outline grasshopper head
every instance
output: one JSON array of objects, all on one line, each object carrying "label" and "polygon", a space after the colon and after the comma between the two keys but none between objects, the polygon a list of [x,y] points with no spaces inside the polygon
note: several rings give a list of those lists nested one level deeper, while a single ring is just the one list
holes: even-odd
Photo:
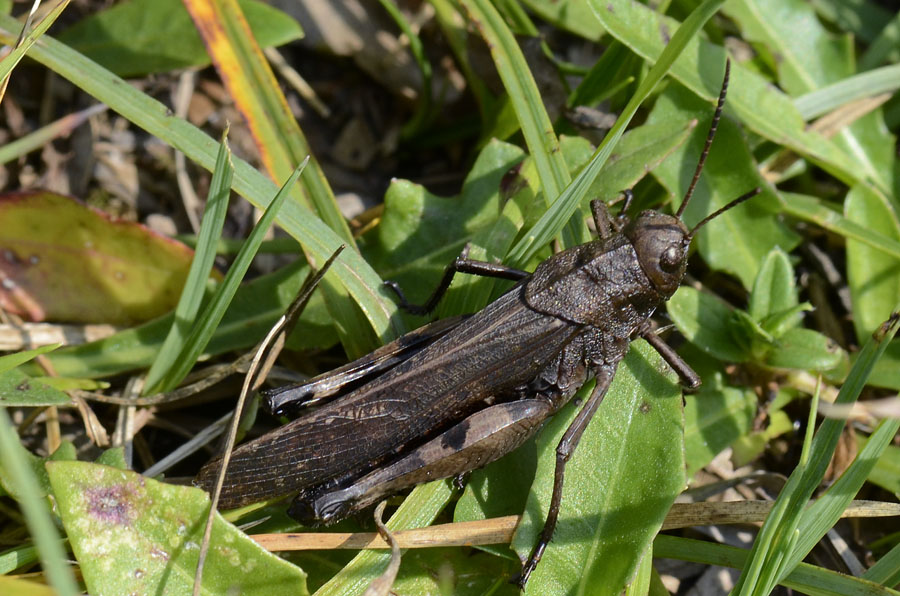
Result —
[{"label": "grasshopper head", "polygon": [[679,218],[654,211],[644,211],[628,224],[624,231],[636,251],[641,268],[659,293],[668,298],[677,290],[684,275],[687,259],[687,254],[692,234]]}]

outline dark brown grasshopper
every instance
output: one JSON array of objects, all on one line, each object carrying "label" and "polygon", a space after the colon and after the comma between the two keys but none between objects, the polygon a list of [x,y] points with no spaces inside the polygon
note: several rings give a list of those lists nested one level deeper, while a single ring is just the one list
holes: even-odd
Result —
[{"label": "dark brown grasshopper", "polygon": [[[630,221],[626,215],[631,193],[627,193],[621,215],[613,219],[602,201],[590,203],[598,239],[563,251],[542,262],[532,273],[467,259],[464,254],[449,267],[441,283],[424,308],[410,306],[397,288],[403,307],[423,314],[434,308],[458,271],[519,281],[511,290],[472,316],[433,323],[353,363],[301,385],[279,388],[266,396],[270,409],[277,412],[296,406],[322,405],[280,428],[238,448],[233,454],[219,505],[225,509],[298,492],[288,513],[306,525],[334,523],[399,491],[430,480],[455,476],[488,464],[520,446],[593,375],[597,385],[559,443],[551,504],[541,536],[518,581],[523,586],[539,561],[554,532],[559,511],[566,463],[609,387],[617,367],[634,338],[645,338],[679,375],[685,387],[696,388],[701,380],[679,356],[652,331],[650,315],[677,290],[684,275],[689,246],[699,227],[758,192],[757,188],[713,213],[689,230],[681,219],[697,181],[720,117],[728,82],[728,67],[705,147],[692,182],[675,216],[646,210]],[[219,461],[212,461],[199,472],[198,482],[207,489],[213,485]]]}]

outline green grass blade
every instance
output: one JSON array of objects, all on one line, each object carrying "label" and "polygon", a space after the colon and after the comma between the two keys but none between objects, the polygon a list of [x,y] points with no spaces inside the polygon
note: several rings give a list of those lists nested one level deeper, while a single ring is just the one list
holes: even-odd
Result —
[{"label": "green grass blade", "polygon": [[[274,180],[286,179],[298,163],[311,153],[309,145],[268,63],[251,30],[243,9],[236,0],[219,0],[211,3],[188,0],[182,2],[188,11],[224,84],[251,131],[267,173]],[[311,157],[307,173],[291,193],[295,199],[312,206],[318,216],[350,246],[354,246],[354,241],[348,225],[339,210],[333,193],[316,159]]]},{"label": "green grass blade", "polygon": [[474,97],[477,103],[482,122],[487,122],[495,107],[496,100],[482,77],[477,74],[471,61],[467,46],[469,34],[456,3],[449,0],[433,0],[429,2],[435,11],[435,19],[456,60],[458,66],[466,81],[469,91]]},{"label": "green grass blade", "polygon": [[870,581],[886,585],[895,585],[900,583],[900,544],[897,544],[885,555],[864,573],[862,577]]},{"label": "green grass blade", "polygon": [[25,521],[34,540],[43,566],[43,570],[50,584],[63,596],[76,595],[80,593],[68,564],[66,555],[47,506],[47,499],[43,497],[37,481],[33,474],[27,461],[25,451],[19,441],[5,408],[0,408],[0,464],[7,479],[17,487],[21,495],[20,506],[25,516]]},{"label": "green grass blade", "polygon": [[[805,563],[801,563],[781,582],[784,586],[811,596],[846,596],[850,595],[869,596],[899,596],[900,592],[875,584],[869,579],[857,578]],[[658,535],[654,542],[654,557],[666,558],[699,563],[739,568],[745,564],[748,554],[746,550],[736,547],[667,535]]]},{"label": "green grass blade", "polygon": [[[29,56],[75,84],[79,88],[104,103],[130,121],[179,150],[203,168],[213,171],[219,143],[186,121],[172,116],[167,107],[139,91],[117,76],[45,34],[29,51]],[[396,317],[396,306],[383,291],[380,278],[356,251],[347,251],[335,265],[323,282],[323,288],[335,287],[335,279],[339,280],[371,324],[371,328],[384,340],[391,339],[403,331],[402,323]],[[282,208],[277,219],[278,224],[302,245],[308,258],[317,263],[323,263],[343,241],[308,209],[294,201],[288,201]],[[234,159],[233,189],[257,207],[264,208],[279,190],[272,181],[243,160]],[[345,300],[329,300],[329,307],[336,321],[355,320],[356,307]],[[19,23],[9,16],[0,15],[0,42],[14,44]],[[357,334],[361,341],[365,340],[367,329],[358,329]]]},{"label": "green grass blade", "polygon": [[291,188],[308,162],[304,161],[295,171],[268,206],[260,219],[254,227],[223,281],[217,289],[209,304],[205,306],[200,317],[195,323],[176,361],[164,379],[163,387],[175,387],[185,377],[199,357],[212,336],[239,286],[279,208],[285,203]]},{"label": "green grass blade", "polygon": [[28,32],[20,45],[16,47],[0,61],[0,81],[6,82],[12,71],[38,39],[42,36],[57,19],[68,4],[70,0],[63,0],[56,5],[32,30]]},{"label": "green grass blade", "polygon": [[[853,64],[853,48],[846,38],[836,38],[815,18],[814,10],[808,3],[797,0],[734,0],[726,5],[724,13],[735,22],[747,42],[758,45],[771,55],[779,56],[775,82],[789,95],[796,96],[808,93],[856,74]],[[893,156],[886,146],[894,142],[886,140],[889,134],[874,118],[864,118],[851,125],[841,127],[830,140],[844,155],[842,162],[858,171],[857,177],[871,180],[885,193],[891,192],[892,178],[890,173]],[[796,34],[803,27],[803,35]]]},{"label": "green grass blade", "polygon": [[57,348],[62,344],[51,344],[34,349],[0,356],[0,373],[11,370],[25,363],[42,354],[49,352]]},{"label": "green grass blade", "polygon": [[602,27],[594,15],[588,3],[580,0],[520,0],[523,5],[542,19],[576,35],[598,43],[603,37],[605,33]]},{"label": "green grass blade", "polygon": [[[440,480],[417,486],[392,516],[385,526],[392,531],[429,526],[453,497],[453,490],[447,481]],[[391,552],[382,550],[363,550],[357,555],[325,584],[315,592],[315,596],[344,596],[352,594],[362,594],[373,580],[380,575],[389,562]]]},{"label": "green grass blade", "polygon": [[171,384],[172,379],[168,374],[185,345],[192,323],[196,318],[205,294],[207,284],[216,256],[217,243],[221,235],[227,213],[233,172],[231,161],[231,152],[223,135],[202,219],[194,256],[183,291],[175,310],[173,323],[148,373],[143,391],[144,396],[173,390],[175,386]]},{"label": "green grass blade", "polygon": [[858,74],[820,88],[798,97],[793,100],[795,106],[805,120],[816,118],[850,102],[884,93],[894,93],[900,86],[900,65],[891,65]]},{"label": "green grass blade", "polygon": [[[775,585],[774,576],[767,582],[762,582],[762,576],[775,568],[778,559],[785,557],[785,564],[793,558],[786,551],[812,494],[823,478],[846,422],[845,420],[826,419],[821,425],[813,439],[808,463],[799,467],[792,473],[753,545],[748,564],[736,585],[733,594],[768,594]],[[885,323],[879,331],[866,343],[840,391],[835,404],[853,403],[858,397],[875,363],[896,333],[900,318],[894,317]]]},{"label": "green grass blade", "polygon": [[0,164],[4,164],[20,158],[31,152],[41,148],[56,139],[68,135],[92,116],[107,110],[106,105],[96,104],[82,110],[65,115],[55,121],[5,144],[0,147]]},{"label": "green grass blade", "polygon": [[[794,106],[792,99],[763,76],[736,62],[733,66],[726,112],[735,116],[755,133],[811,159],[843,181],[850,183],[862,181],[863,172],[836,144],[817,133],[806,130],[805,122]],[[622,0],[595,1],[605,9],[597,13],[609,33],[639,55],[648,60],[655,60],[664,50],[664,40],[676,22],[639,3]],[[695,38],[685,50],[684,58],[673,65],[670,75],[703,99],[713,102],[719,91],[721,66],[726,56],[725,49],[706,40]]]},{"label": "green grass blade", "polygon": [[420,133],[432,116],[432,68],[421,39],[413,29],[402,12],[393,0],[378,0],[382,6],[409,41],[409,49],[418,67],[422,77],[422,87],[419,95],[415,112],[412,117],[403,127],[401,133],[401,138],[408,138],[413,137]]},{"label": "green grass blade", "polygon": [[26,546],[22,547],[12,548],[0,553],[0,575],[6,575],[20,568],[34,563],[40,560],[39,553],[37,547],[31,546]]},{"label": "green grass blade", "polygon": [[782,208],[787,214],[812,223],[846,238],[866,244],[895,258],[900,260],[900,242],[863,226],[847,218],[841,213],[829,207],[819,198],[806,195],[784,192],[776,195],[783,199]]},{"label": "green grass blade", "polygon": [[[275,77],[252,33],[238,3],[234,0],[221,0],[217,2],[194,2],[186,0],[184,4],[192,16],[223,82],[251,130],[267,173],[274,181],[286,179],[296,164],[311,154],[308,142],[299,126]],[[334,284],[330,275],[322,284],[323,292],[328,298],[326,303],[335,321],[334,327],[349,356],[354,357],[370,351],[378,343],[368,331],[368,325],[362,313],[355,309],[347,298],[347,289]],[[354,247],[355,241],[343,216],[338,208],[333,192],[317,160],[312,156],[306,174],[291,194],[301,204],[312,206],[320,219],[342,239],[342,244]],[[303,247],[308,261],[314,264],[322,262]]]},{"label": "green grass blade", "polygon": [[[548,205],[554,202],[571,179],[560,148],[559,142],[532,74],[515,38],[501,16],[488,0],[464,0],[463,3],[490,48],[497,69],[516,115],[529,151],[535,162],[545,201]],[[587,231],[584,224],[570,226],[564,240],[567,245],[583,242],[587,239]],[[556,232],[563,230],[561,225]]]},{"label": "green grass blade", "polygon": [[[565,189],[561,195],[535,225],[513,248],[506,261],[512,266],[522,268],[539,249],[547,244],[569,220],[585,197],[591,185],[611,154],[616,144],[640,105],[652,91],[686,48],[690,41],[722,4],[725,0],[707,0],[689,15],[672,37],[606,137],[583,170]],[[590,0],[597,15],[608,10],[607,5],[599,0]],[[724,59],[720,65],[724,70]]]},{"label": "green grass blade", "polygon": [[857,494],[871,472],[880,456],[891,442],[900,428],[900,419],[887,419],[880,422],[875,431],[857,455],[852,464],[844,471],[836,482],[802,514],[799,524],[800,537],[785,561],[786,572],[782,573],[782,578],[804,558],[821,539],[839,520],[842,513]]}]

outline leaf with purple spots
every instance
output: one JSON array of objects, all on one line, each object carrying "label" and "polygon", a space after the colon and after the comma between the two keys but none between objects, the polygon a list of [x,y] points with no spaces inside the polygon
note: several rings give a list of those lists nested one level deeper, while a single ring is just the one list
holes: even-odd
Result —
[{"label": "leaf with purple spots", "polygon": [[[60,516],[90,594],[191,594],[203,530],[210,502],[205,492],[192,487],[171,485],[146,478],[134,472],[101,465],[74,461],[48,462],[47,468]],[[203,593],[275,596],[279,594],[307,594],[305,572],[268,552],[216,514],[209,553],[204,569]]]}]

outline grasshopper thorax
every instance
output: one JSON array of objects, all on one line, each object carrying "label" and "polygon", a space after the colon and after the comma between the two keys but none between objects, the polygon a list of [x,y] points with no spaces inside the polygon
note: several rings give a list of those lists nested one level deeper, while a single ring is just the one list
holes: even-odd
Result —
[{"label": "grasshopper thorax", "polygon": [[649,210],[641,213],[624,228],[623,232],[634,248],[641,268],[656,290],[667,299],[678,289],[685,272],[688,250],[690,245],[691,233],[679,218],[669,215]]}]

